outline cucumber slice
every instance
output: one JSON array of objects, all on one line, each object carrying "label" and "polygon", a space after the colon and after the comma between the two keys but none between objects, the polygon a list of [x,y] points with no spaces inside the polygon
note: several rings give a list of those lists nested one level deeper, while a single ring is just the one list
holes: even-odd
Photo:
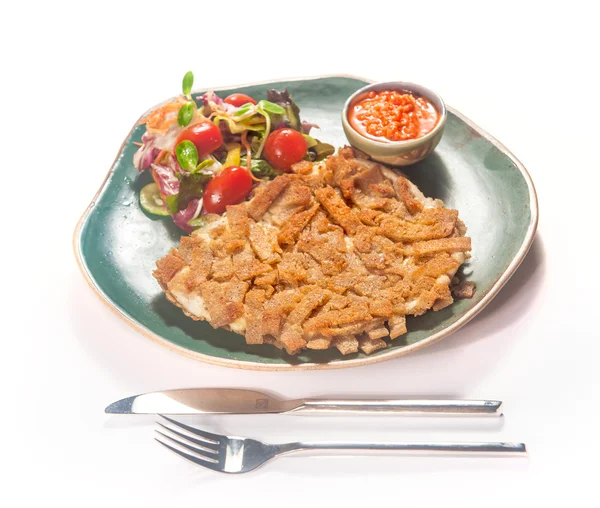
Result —
[{"label": "cucumber slice", "polygon": [[140,195],[140,204],[145,211],[151,214],[161,216],[168,216],[169,212],[160,194],[159,186],[155,183],[151,183],[142,188]]}]

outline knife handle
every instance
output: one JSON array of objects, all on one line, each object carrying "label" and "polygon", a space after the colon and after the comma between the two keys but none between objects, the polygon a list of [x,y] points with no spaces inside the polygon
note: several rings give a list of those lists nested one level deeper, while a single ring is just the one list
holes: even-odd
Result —
[{"label": "knife handle", "polygon": [[287,412],[311,414],[318,413],[343,414],[391,414],[422,415],[439,415],[502,416],[500,409],[503,402],[491,400],[335,400],[314,399],[299,401],[299,405]]}]

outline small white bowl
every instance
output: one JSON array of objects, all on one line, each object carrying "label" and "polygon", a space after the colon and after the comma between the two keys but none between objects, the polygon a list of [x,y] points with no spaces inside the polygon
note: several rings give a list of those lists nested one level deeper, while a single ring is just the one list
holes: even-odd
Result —
[{"label": "small white bowl", "polygon": [[[399,81],[378,83],[365,86],[350,96],[345,103],[342,114],[342,125],[347,138],[351,145],[369,155],[373,159],[388,164],[398,166],[405,166],[413,164],[422,160],[432,152],[438,144],[442,137],[447,118],[447,112],[444,102],[439,95],[427,88],[417,84]],[[349,108],[362,96],[371,91],[379,92],[385,90],[392,90],[409,92],[414,95],[423,97],[434,105],[439,115],[439,120],[433,129],[428,133],[418,138],[404,141],[380,141],[363,135],[353,128],[348,118]]]}]

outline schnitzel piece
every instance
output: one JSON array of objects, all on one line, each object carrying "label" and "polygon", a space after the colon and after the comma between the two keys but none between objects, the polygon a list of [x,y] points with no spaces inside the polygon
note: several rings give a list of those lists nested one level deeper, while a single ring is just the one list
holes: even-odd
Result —
[{"label": "schnitzel piece", "polygon": [[326,349],[334,346],[343,354],[356,353],[359,349],[368,354],[387,346],[385,338],[394,339],[407,332],[405,316],[440,310],[453,302],[450,287],[457,270],[469,255],[471,244],[457,211],[445,208],[441,201],[425,197],[416,186],[398,172],[366,159],[364,155],[346,147],[324,161],[314,164],[304,161],[293,166],[294,173],[282,175],[257,187],[250,201],[228,207],[224,215],[206,215],[206,224],[181,240],[180,246],[158,261],[154,275],[170,300],[192,319],[208,321],[215,328],[222,327],[245,336],[248,344],[271,344],[295,355],[303,349]]}]

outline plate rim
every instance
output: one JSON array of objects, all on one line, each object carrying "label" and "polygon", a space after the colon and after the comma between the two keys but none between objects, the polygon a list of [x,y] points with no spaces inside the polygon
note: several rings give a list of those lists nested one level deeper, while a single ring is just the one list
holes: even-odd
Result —
[{"label": "plate rim", "polygon": [[[515,272],[524,259],[532,244],[535,236],[539,219],[539,211],[537,193],[532,179],[524,165],[506,146],[454,108],[447,106],[448,111],[455,115],[492,144],[513,162],[521,173],[528,187],[531,216],[525,237],[517,253],[501,276],[496,280],[488,292],[476,305],[450,326],[425,339],[408,346],[380,353],[376,356],[322,363],[311,362],[298,364],[266,364],[261,362],[221,358],[193,351],[173,343],[155,333],[120,309],[104,292],[97,284],[89,270],[81,251],[81,235],[84,227],[97,200],[107,188],[108,183],[128,139],[146,113],[172,99],[168,99],[149,109],[139,117],[124,139],[110,168],[98,190],[76,224],[72,239],[75,258],[87,284],[101,301],[116,315],[138,332],[154,342],[178,354],[209,364],[247,370],[274,371],[327,370],[355,367],[373,364],[400,357],[424,348],[449,336],[461,328],[478,315],[493,299]],[[277,81],[306,81],[331,78],[349,78],[371,83],[377,81],[350,74],[328,74],[324,75],[287,78],[274,78],[270,80],[234,85],[222,85],[204,88],[217,91],[227,89],[273,83]]]}]

